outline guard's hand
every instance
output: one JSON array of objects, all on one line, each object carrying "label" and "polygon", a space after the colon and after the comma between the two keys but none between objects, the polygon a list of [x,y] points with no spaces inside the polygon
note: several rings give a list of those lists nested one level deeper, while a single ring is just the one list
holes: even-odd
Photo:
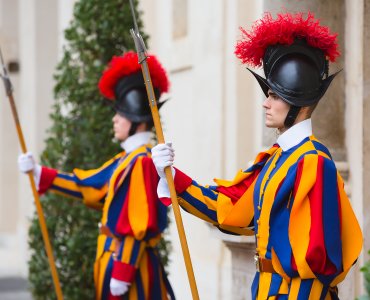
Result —
[{"label": "guard's hand", "polygon": [[111,278],[110,283],[110,290],[112,295],[115,296],[119,296],[124,294],[128,291],[130,284],[130,283],[124,281],[118,280],[114,278]]},{"label": "guard's hand", "polygon": [[153,147],[151,151],[152,153],[152,159],[158,174],[161,178],[166,178],[165,174],[164,169],[169,166],[171,166],[171,169],[174,170],[172,167],[174,160],[174,150],[172,147],[172,143],[170,142],[165,143],[167,144],[158,144],[157,146]]},{"label": "guard's hand", "polygon": [[20,171],[24,173],[29,173],[27,172],[33,171],[36,165],[35,160],[32,153],[30,152],[28,152],[24,154],[20,154],[18,158],[18,166]]},{"label": "guard's hand", "polygon": [[18,158],[18,166],[20,171],[25,174],[32,171],[34,176],[36,186],[38,187],[40,182],[42,169],[40,165],[36,163],[33,154],[30,152],[28,152],[24,154],[20,154]]}]

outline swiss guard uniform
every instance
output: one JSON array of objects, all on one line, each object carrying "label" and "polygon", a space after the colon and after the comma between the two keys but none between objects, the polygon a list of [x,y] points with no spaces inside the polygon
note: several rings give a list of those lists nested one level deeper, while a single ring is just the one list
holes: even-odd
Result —
[{"label": "swiss guard uniform", "polygon": [[[123,151],[108,161],[99,168],[92,170],[75,169],[69,174],[53,169],[43,167],[39,187],[40,194],[49,191],[54,192],[82,200],[85,205],[102,211],[102,216],[97,246],[96,262],[94,268],[94,276],[97,299],[135,299],[139,300],[168,299],[175,299],[173,292],[159,258],[156,247],[167,224],[167,209],[158,199],[156,191],[159,176],[150,176],[155,170],[151,158],[150,132],[135,133],[138,125],[143,122],[151,124],[152,119],[145,89],[144,82],[137,56],[133,51],[119,57],[113,57],[108,69],[104,73],[98,86],[103,95],[115,101],[115,108],[117,112],[132,122],[129,137],[122,143]],[[157,98],[168,89],[168,81],[166,73],[155,56],[149,56],[148,61],[154,88]],[[122,296],[112,296],[109,285],[111,278],[130,283],[129,291]]]},{"label": "swiss guard uniform", "polygon": [[[255,66],[263,64],[266,79],[251,71],[257,79],[265,94],[270,89],[291,105],[285,122],[286,130],[269,150],[259,153],[251,167],[238,173],[233,180],[215,180],[216,186],[202,186],[179,170],[175,171],[175,185],[181,207],[190,213],[213,224],[226,232],[250,235],[256,235],[256,253],[255,258],[257,271],[252,286],[252,299],[313,299],[338,299],[337,284],[341,282],[357,259],[362,247],[362,234],[348,198],[344,190],[344,182],[337,170],[329,150],[312,134],[311,118],[293,125],[301,107],[315,105],[324,94],[335,75],[328,76],[328,59],[334,60],[337,55],[336,35],[329,34],[328,28],[320,26],[310,13],[305,20],[301,14],[292,15],[287,13],[280,15],[274,20],[269,13],[254,26],[251,32],[244,31],[245,38],[237,43],[236,54],[245,63]],[[165,203],[168,194],[166,179],[161,178],[158,188],[159,195]],[[156,165],[155,149],[153,149],[153,160]]]}]

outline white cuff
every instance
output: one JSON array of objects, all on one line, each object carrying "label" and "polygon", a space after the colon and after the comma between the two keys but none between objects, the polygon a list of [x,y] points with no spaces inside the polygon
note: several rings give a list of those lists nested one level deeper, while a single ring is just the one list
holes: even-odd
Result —
[{"label": "white cuff", "polygon": [[130,284],[130,283],[124,281],[118,280],[112,277],[110,281],[110,290],[112,295],[115,296],[120,296],[124,294],[128,291]]},{"label": "white cuff", "polygon": [[39,189],[39,187],[41,179],[42,169],[41,165],[37,164],[36,164],[33,170],[33,175],[35,182],[36,188]]},{"label": "white cuff", "polygon": [[165,178],[160,178],[160,179],[158,183],[157,190],[157,194],[159,198],[170,198],[170,193],[167,181]]}]

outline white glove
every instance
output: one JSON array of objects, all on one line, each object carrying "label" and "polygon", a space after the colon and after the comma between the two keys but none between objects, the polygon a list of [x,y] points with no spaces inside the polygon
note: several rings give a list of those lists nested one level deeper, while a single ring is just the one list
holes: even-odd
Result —
[{"label": "white glove", "polygon": [[170,141],[165,144],[159,144],[152,148],[152,158],[158,174],[160,177],[157,188],[157,194],[159,198],[170,198],[170,193],[167,181],[164,170],[166,166],[171,166],[171,171],[174,178],[175,174],[175,169],[172,167],[174,159],[174,150]]},{"label": "white glove", "polygon": [[128,291],[130,284],[130,283],[112,278],[111,277],[110,284],[110,290],[112,295],[115,296],[119,296],[124,294]]},{"label": "white glove", "polygon": [[41,179],[42,167],[38,164],[36,163],[33,154],[30,152],[28,152],[24,154],[20,154],[18,158],[18,164],[19,170],[23,173],[28,173],[32,171],[33,173],[34,178],[36,186],[39,187],[40,179]]},{"label": "white glove", "polygon": [[[151,151],[152,153],[152,159],[158,174],[161,178],[166,178],[165,174],[164,169],[169,166],[171,166],[171,169],[174,170],[172,167],[174,160],[174,150],[172,147],[172,143],[170,142],[165,143],[167,144],[158,144],[157,146],[153,147]],[[174,172],[173,170],[172,173]]]}]

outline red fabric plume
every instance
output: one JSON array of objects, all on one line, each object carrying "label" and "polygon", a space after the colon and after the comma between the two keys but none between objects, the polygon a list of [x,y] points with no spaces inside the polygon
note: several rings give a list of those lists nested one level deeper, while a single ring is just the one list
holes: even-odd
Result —
[{"label": "red fabric plume", "polygon": [[[110,62],[107,69],[103,73],[98,85],[100,91],[103,96],[111,100],[115,99],[114,89],[116,84],[121,78],[132,74],[141,71],[141,67],[138,62],[138,58],[136,53],[132,51],[128,51],[122,56],[114,56]],[[152,83],[154,88],[158,88],[160,91],[160,93],[167,92],[169,87],[169,83],[166,72],[158,60],[154,55],[148,55],[147,62],[149,67]]]},{"label": "red fabric plume", "polygon": [[321,49],[329,60],[333,62],[340,55],[337,42],[337,33],[331,33],[328,27],[319,25],[319,20],[315,19],[313,14],[309,12],[305,20],[302,12],[294,14],[286,13],[282,14],[278,14],[275,20],[270,13],[265,13],[263,18],[255,22],[250,31],[240,28],[242,32],[242,39],[238,41],[235,50],[236,56],[241,60],[243,64],[247,64],[254,67],[258,67],[262,65],[262,61],[267,47],[276,44],[291,45],[295,38],[305,38],[309,46]]}]

